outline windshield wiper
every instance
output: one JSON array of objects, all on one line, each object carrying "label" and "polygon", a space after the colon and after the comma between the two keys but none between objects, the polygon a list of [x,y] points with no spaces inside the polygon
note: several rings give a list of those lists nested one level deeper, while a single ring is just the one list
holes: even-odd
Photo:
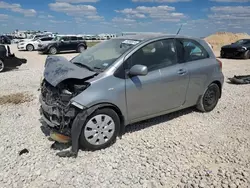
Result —
[{"label": "windshield wiper", "polygon": [[95,72],[95,70],[88,66],[79,62],[71,62],[82,67],[86,68],[91,71]]}]

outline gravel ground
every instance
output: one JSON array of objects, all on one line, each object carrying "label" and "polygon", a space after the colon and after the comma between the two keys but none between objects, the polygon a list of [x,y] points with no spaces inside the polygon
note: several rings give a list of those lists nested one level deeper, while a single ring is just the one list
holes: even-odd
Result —
[{"label": "gravel ground", "polygon": [[[28,63],[18,70],[10,71],[0,74],[0,96],[20,92],[29,92],[34,95],[34,101],[17,105],[8,104],[0,106],[0,131],[1,135],[0,156],[0,188],[20,187],[26,187],[34,188],[39,187],[61,188],[86,187],[120,187],[132,187],[136,188],[143,187],[160,187],[209,188],[213,187],[217,188],[245,188],[250,187],[250,119],[249,113],[250,93],[250,85],[238,86],[225,83],[222,98],[214,111],[206,115],[189,109],[132,125],[127,128],[127,133],[112,146],[104,150],[94,152],[80,151],[77,159],[60,158],[55,155],[57,151],[50,149],[51,142],[43,135],[40,127],[38,107],[38,88],[43,69],[45,55],[39,55],[35,52],[18,52],[13,45],[12,50],[20,57],[28,58]],[[250,60],[222,60],[225,78],[238,74],[250,74]],[[19,156],[18,152],[26,147],[30,152]],[[76,54],[66,54],[65,57],[70,58]]]}]

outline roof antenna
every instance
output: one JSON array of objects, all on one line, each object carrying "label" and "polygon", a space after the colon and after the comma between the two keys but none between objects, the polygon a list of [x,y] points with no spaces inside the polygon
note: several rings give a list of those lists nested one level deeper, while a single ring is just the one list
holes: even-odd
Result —
[{"label": "roof antenna", "polygon": [[182,28],[183,24],[182,23],[176,35],[178,35],[180,32]]}]

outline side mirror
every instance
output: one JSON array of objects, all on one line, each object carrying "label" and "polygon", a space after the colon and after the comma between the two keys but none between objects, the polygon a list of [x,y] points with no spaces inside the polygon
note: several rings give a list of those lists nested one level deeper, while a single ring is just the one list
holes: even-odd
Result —
[{"label": "side mirror", "polygon": [[148,74],[148,68],[146,66],[142,65],[133,65],[135,66],[131,67],[131,69],[130,69],[128,74],[132,76],[144,76]]}]

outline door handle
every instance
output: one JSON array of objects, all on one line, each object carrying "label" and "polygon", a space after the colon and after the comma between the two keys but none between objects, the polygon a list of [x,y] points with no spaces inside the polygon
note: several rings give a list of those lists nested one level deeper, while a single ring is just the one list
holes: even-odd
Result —
[{"label": "door handle", "polygon": [[188,72],[184,69],[179,69],[177,73],[181,75],[183,75],[187,73]]}]

